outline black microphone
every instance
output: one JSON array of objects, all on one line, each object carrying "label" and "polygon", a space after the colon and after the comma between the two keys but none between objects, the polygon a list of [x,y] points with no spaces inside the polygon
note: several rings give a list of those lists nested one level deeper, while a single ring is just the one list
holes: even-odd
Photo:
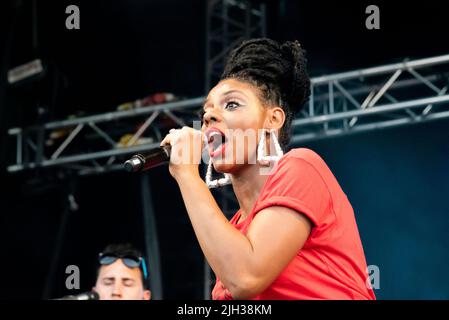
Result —
[{"label": "black microphone", "polygon": [[56,300],[99,300],[99,295],[97,292],[93,291],[89,291],[89,292],[82,293],[77,295],[70,295],[62,297],[63,298],[55,299]]},{"label": "black microphone", "polygon": [[134,155],[128,160],[124,164],[124,169],[129,172],[138,172],[147,170],[163,164],[169,162],[170,158],[171,146],[169,145],[164,146],[152,149],[145,155],[139,154]]}]

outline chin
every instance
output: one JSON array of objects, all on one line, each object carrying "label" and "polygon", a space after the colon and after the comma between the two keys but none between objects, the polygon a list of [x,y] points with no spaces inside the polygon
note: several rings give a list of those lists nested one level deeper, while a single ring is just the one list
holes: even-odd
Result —
[{"label": "chin", "polygon": [[224,157],[219,156],[211,160],[215,171],[221,173],[227,173],[231,174],[237,172],[243,167],[249,165],[249,159],[248,161],[249,156],[246,154],[241,157],[236,156],[235,151],[233,155],[229,153],[228,154],[224,153]]},{"label": "chin", "polygon": [[228,161],[220,160],[214,160],[213,163],[214,170],[219,173],[231,173],[235,171],[237,166],[236,164],[227,162]]}]

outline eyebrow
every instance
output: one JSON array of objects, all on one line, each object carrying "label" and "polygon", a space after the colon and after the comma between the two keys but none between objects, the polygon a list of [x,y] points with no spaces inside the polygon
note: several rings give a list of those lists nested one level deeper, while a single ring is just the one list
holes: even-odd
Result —
[{"label": "eyebrow", "polygon": [[102,278],[102,281],[109,280],[115,281],[115,277],[106,277]]},{"label": "eyebrow", "polygon": [[135,280],[132,278],[126,277],[125,278],[121,278],[122,281],[129,281],[127,280],[132,281],[134,282]]},{"label": "eyebrow", "polygon": [[[232,90],[226,91],[223,95],[223,96],[227,96],[232,94],[234,93],[238,93],[244,95],[246,97],[247,97],[245,93],[239,90],[234,89]],[[204,106],[208,103],[209,99],[207,98],[206,98],[203,103],[203,108],[204,110]]]}]

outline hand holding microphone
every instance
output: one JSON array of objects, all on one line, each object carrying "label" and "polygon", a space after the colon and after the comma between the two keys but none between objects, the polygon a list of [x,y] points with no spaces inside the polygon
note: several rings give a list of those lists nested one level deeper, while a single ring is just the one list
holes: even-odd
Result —
[{"label": "hand holding microphone", "polygon": [[150,150],[147,154],[137,154],[125,162],[124,166],[126,171],[135,172],[144,171],[166,163],[170,162],[170,172],[174,177],[180,172],[198,172],[198,166],[201,160],[204,136],[201,131],[186,126],[181,129],[171,129],[165,138],[161,142],[161,147]]}]

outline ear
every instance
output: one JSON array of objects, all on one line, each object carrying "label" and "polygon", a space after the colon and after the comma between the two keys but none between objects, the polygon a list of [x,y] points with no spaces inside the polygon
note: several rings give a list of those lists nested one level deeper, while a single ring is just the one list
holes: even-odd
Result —
[{"label": "ear", "polygon": [[143,294],[143,300],[150,300],[151,298],[151,291],[149,290],[145,290]]},{"label": "ear", "polygon": [[283,109],[281,107],[277,106],[273,106],[273,107],[268,108],[266,115],[265,121],[264,128],[268,129],[272,129],[279,130],[283,125],[285,121],[285,113]]}]

